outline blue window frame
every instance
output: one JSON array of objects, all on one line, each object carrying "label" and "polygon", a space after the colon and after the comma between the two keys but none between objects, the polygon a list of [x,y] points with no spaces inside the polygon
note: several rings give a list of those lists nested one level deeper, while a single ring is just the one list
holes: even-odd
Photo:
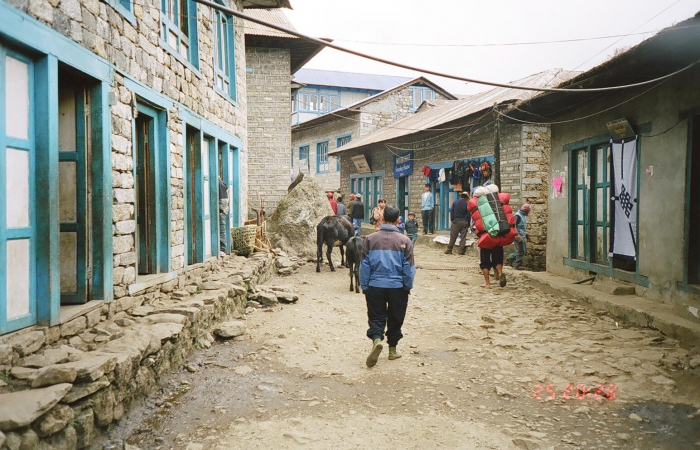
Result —
[{"label": "blue window frame", "polygon": [[136,23],[136,18],[133,13],[133,0],[101,0],[109,5],[116,11],[118,12],[133,25],[137,24]]},{"label": "blue window frame", "polygon": [[329,173],[329,158],[328,154],[329,148],[329,141],[324,141],[326,142],[317,143],[316,160],[317,164],[316,173]]},{"label": "blue window frame", "polygon": [[[337,138],[337,143],[336,147],[338,148],[343,146],[352,141],[352,136],[350,135],[345,135],[347,136],[342,136]],[[341,161],[341,157],[337,155],[336,160],[336,171],[340,173],[341,167],[340,163]]]},{"label": "blue window frame", "polygon": [[331,93],[326,89],[300,89],[295,95],[296,110],[293,105],[293,113],[297,110],[301,112],[308,112],[325,113],[340,108],[340,92]]},{"label": "blue window frame", "polygon": [[215,49],[214,62],[214,82],[215,90],[223,93],[236,102],[236,92],[234,36],[234,22],[233,17],[217,10],[213,12],[214,36]]},{"label": "blue window frame", "polygon": [[415,110],[421,105],[423,101],[427,100],[431,100],[435,99],[435,93],[432,89],[427,87],[413,86],[412,89],[413,98],[413,102],[412,109]]},{"label": "blue window frame", "polygon": [[299,172],[309,173],[309,155],[310,145],[299,146]]},{"label": "blue window frame", "polygon": [[161,17],[161,28],[160,33],[161,45],[175,55],[184,61],[189,63],[196,69],[199,67],[198,60],[197,19],[197,4],[192,0],[161,0],[162,4]]}]

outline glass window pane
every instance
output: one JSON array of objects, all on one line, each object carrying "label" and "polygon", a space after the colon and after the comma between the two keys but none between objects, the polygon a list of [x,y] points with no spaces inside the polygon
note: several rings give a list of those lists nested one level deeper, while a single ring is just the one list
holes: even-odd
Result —
[{"label": "glass window pane", "polygon": [[12,195],[7,195],[6,206],[6,223],[7,227],[25,227],[29,226],[30,195],[29,170],[29,152],[10,148],[6,148],[6,192]]},{"label": "glass window pane", "polygon": [[577,176],[577,184],[580,185],[585,184],[585,179],[587,171],[587,163],[586,158],[587,154],[586,150],[580,150],[577,154],[577,169],[578,167]]},{"label": "glass window pane", "polygon": [[76,152],[76,104],[74,91],[71,89],[59,89],[59,151],[63,151]]},{"label": "glass window pane", "polygon": [[578,225],[577,228],[577,257],[580,259],[585,259],[584,244],[584,229],[583,225]]},{"label": "glass window pane", "polygon": [[59,222],[77,222],[77,196],[76,189],[77,185],[76,180],[76,163],[72,161],[61,161],[59,164]]},{"label": "glass window pane", "polygon": [[604,231],[603,227],[596,227],[596,261],[603,262],[606,258],[605,259],[604,241],[603,237],[604,235]]},{"label": "glass window pane", "polygon": [[605,153],[604,148],[598,148],[596,151],[596,183],[604,183],[604,167]]},{"label": "glass window pane", "polygon": [[577,220],[581,222],[584,218],[584,201],[583,190],[578,188],[577,193]]},{"label": "glass window pane", "polygon": [[30,239],[22,239],[20,240],[8,240],[6,252],[7,270],[6,288],[7,302],[7,320],[9,320],[29,314],[30,310]]},{"label": "glass window pane", "polygon": [[6,74],[5,75],[5,90],[6,98],[5,111],[12,112],[6,115],[6,135],[17,138],[24,139],[29,139],[29,107],[30,103],[29,80],[29,65],[8,55],[5,59]]},{"label": "glass window pane", "polygon": [[596,204],[597,208],[596,215],[596,221],[604,221],[603,212],[603,205],[606,200],[604,196],[605,189],[601,188],[596,188]]},{"label": "glass window pane", "polygon": [[414,88],[413,91],[413,107],[418,107],[420,104],[422,100],[422,93],[420,89]]},{"label": "glass window pane", "polygon": [[211,220],[207,218],[204,222],[204,252],[205,256],[212,256],[211,228]]}]

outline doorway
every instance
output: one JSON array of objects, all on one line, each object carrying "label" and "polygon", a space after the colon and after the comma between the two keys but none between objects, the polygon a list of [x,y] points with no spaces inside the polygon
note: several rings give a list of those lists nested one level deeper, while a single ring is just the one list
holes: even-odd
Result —
[{"label": "doorway", "polygon": [[[688,267],[688,283],[697,285],[700,284],[700,237],[697,232],[700,222],[700,208],[694,207],[687,208],[689,212],[688,237],[688,251],[687,255]],[[688,194],[688,200],[700,198],[700,115],[695,115],[692,119],[692,126],[691,145],[689,163],[691,166],[689,172],[690,172]]]},{"label": "doorway", "polygon": [[409,196],[410,192],[410,188],[409,177],[401,177],[397,179],[397,193],[396,191],[397,199],[397,205],[400,211],[404,218],[404,221],[407,220],[408,213],[410,208]]},{"label": "doorway", "polygon": [[135,159],[136,163],[135,171],[136,209],[137,229],[136,247],[138,255],[137,262],[138,275],[152,274],[157,272],[155,245],[157,240],[155,222],[156,218],[155,167],[154,161],[155,129],[156,117],[140,112],[135,121],[136,135]]},{"label": "doorway", "polygon": [[89,92],[76,76],[61,71],[59,75],[59,118],[59,212],[60,280],[61,304],[83,304],[87,302],[90,295],[92,277],[90,273],[90,234],[86,218],[90,216],[91,203],[87,194],[90,190],[90,174],[87,168],[91,159],[91,109]]}]

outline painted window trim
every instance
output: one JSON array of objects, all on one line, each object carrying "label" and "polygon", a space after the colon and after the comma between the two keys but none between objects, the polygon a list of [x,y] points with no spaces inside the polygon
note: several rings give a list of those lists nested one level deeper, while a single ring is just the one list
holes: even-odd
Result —
[{"label": "painted window trim", "polygon": [[187,17],[190,34],[187,38],[189,42],[187,55],[187,59],[167,42],[167,36],[164,36],[163,27],[166,26],[170,29],[174,27],[177,31],[178,39],[181,39],[181,34],[178,23],[172,22],[167,16],[164,5],[169,0],[162,0],[160,6],[159,37],[159,42],[160,46],[191,70],[201,79],[202,77],[199,71],[198,25],[197,18],[198,10],[197,3],[192,0],[176,0],[179,2],[183,1],[187,2],[188,18]]},{"label": "painted window trim", "polygon": [[[326,140],[327,141],[316,142],[316,174],[326,174],[330,173],[330,166],[329,151],[330,141]],[[321,146],[326,144],[325,161],[321,161]],[[325,164],[327,168],[324,170],[320,170],[321,164]]]},{"label": "painted window trim", "polygon": [[[310,144],[303,144],[298,147],[298,161],[306,160],[308,161],[310,157]],[[302,150],[305,149],[306,151],[306,156],[302,158]]]},{"label": "painted window trim", "polygon": [[[572,226],[573,211],[572,202],[575,195],[576,185],[569,182],[567,224],[567,228],[569,247],[567,251],[568,256],[563,258],[563,265],[598,273],[645,287],[649,287],[649,279],[640,273],[639,257],[637,258],[635,272],[624,271],[613,267],[613,259],[609,258],[608,265],[585,261],[572,257],[574,243],[573,239]],[[568,171],[567,176],[572,179],[571,172],[574,168],[573,164],[575,151],[585,149],[590,153],[591,149],[610,142],[611,138],[610,133],[606,133],[563,145],[563,151],[568,153]],[[641,171],[642,134],[652,132],[652,122],[645,122],[637,126],[637,170]],[[638,193],[642,177],[638,175],[637,181]],[[639,225],[639,216],[636,221]],[[636,214],[639,215],[639,207]]]},{"label": "painted window trim", "polygon": [[[344,139],[349,139],[344,145],[352,141],[353,137],[353,133],[351,133],[342,135],[336,137],[336,149],[340,148],[343,145],[340,145],[340,141]],[[336,162],[336,172],[340,173],[341,171],[341,157],[342,156],[339,155],[335,156]],[[330,150],[329,153],[330,155]]]},{"label": "painted window trim", "polygon": [[[237,108],[237,75],[236,71],[237,67],[236,61],[234,17],[226,14],[217,10],[212,10],[213,18],[212,23],[218,24],[218,18],[220,15],[226,17],[226,26],[225,24],[227,45],[226,44],[227,54],[227,60],[229,73],[228,77],[229,93],[218,87],[216,77],[222,73],[222,70],[217,67],[218,41],[219,37],[217,33],[217,28],[213,26],[213,41],[215,54],[213,63],[214,75],[213,86],[215,91],[232,101]],[[215,0],[219,3],[226,6],[222,0]]]},{"label": "painted window trim", "polygon": [[121,15],[129,22],[134,26],[136,26],[137,19],[133,13],[133,0],[129,0],[129,2],[131,9],[127,8],[122,4],[120,0],[100,0],[109,5],[117,12]]}]

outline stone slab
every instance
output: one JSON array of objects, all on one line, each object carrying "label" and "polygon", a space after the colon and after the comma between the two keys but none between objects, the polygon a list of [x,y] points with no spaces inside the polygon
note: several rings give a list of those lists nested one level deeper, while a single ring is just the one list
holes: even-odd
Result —
[{"label": "stone slab", "polygon": [[612,295],[635,295],[636,291],[634,286],[630,285],[626,285],[610,282],[596,282],[592,284],[593,289]]},{"label": "stone slab", "polygon": [[44,388],[21,391],[0,395],[0,431],[8,431],[27,426],[58,403],[67,393],[71,389],[72,385],[67,383],[63,383]]}]

